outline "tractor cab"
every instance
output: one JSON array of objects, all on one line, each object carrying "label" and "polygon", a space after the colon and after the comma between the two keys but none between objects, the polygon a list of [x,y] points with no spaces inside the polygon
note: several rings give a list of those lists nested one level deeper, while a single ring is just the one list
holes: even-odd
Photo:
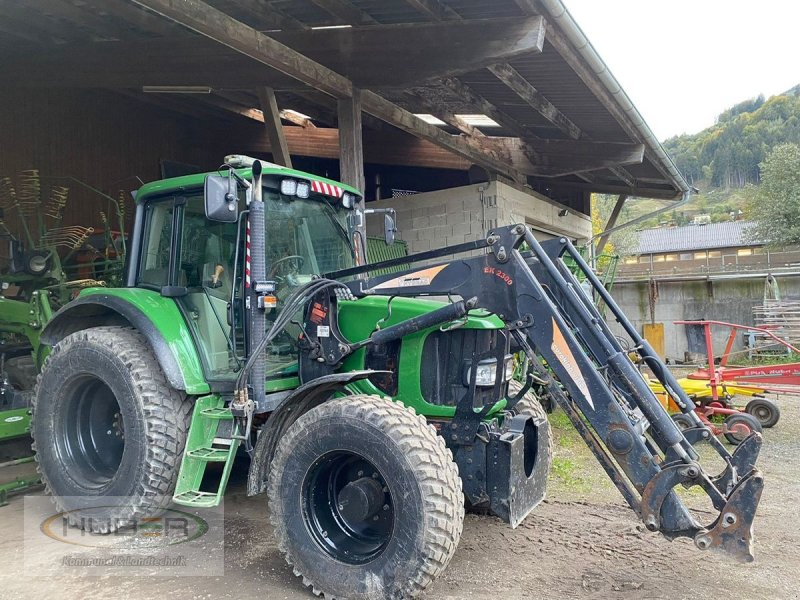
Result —
[{"label": "tractor cab", "polygon": [[[247,289],[251,286],[250,271],[251,252],[248,207],[252,194],[250,169],[232,167],[218,174],[190,176],[160,181],[144,186],[137,196],[137,221],[134,237],[140,248],[129,268],[128,285],[157,291],[163,296],[174,298],[187,323],[200,353],[206,375],[210,381],[232,379],[240,369],[246,355],[247,333]],[[287,297],[298,287],[309,283],[314,276],[355,266],[357,253],[362,245],[357,232],[357,192],[339,183],[320,179],[310,180],[307,174],[268,164],[264,169],[261,193],[265,211],[266,237],[265,255],[267,279],[274,284],[274,306],[266,317],[279,314]],[[297,372],[298,341],[302,332],[299,323],[288,326],[269,348],[267,374],[272,378],[295,377]],[[214,205],[221,211],[214,215]]]}]

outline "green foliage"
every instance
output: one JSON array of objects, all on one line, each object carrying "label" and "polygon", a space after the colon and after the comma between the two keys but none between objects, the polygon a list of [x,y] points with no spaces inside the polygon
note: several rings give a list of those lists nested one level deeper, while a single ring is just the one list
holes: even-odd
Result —
[{"label": "green foliage", "polygon": [[[592,232],[594,236],[603,232],[610,216],[617,201],[617,195],[592,194]],[[624,256],[632,254],[637,249],[637,236],[631,227],[612,233],[603,251],[604,255],[615,255]],[[624,206],[615,225],[621,225],[632,218],[630,200]],[[601,269],[606,264],[600,264]]]},{"label": "green foliage", "polygon": [[796,94],[799,87],[765,101],[762,96],[742,102],[720,114],[715,125],[697,134],[673,137],[664,143],[664,147],[673,158],[677,167],[693,186],[703,181],[709,187],[741,188],[748,184],[757,184],[760,180],[759,164],[764,160],[771,149],[782,143],[800,143],[800,97]]},{"label": "green foliage", "polygon": [[780,247],[800,243],[800,144],[783,144],[775,147],[761,165],[761,185],[751,189],[752,198],[749,212],[756,225],[756,235],[771,246]]}]

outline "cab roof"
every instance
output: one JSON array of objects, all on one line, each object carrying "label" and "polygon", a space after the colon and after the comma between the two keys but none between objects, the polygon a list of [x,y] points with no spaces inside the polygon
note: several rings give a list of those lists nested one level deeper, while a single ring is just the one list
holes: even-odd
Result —
[{"label": "cab roof", "polygon": [[[153,181],[145,184],[139,189],[136,195],[136,202],[140,203],[154,196],[160,196],[171,192],[195,189],[202,189],[207,175],[218,174],[223,174],[227,171],[221,168],[220,170]],[[319,182],[340,188],[347,192],[354,194],[360,198],[362,194],[354,187],[329,179],[305,172],[265,163],[262,172],[262,176],[277,175]],[[242,168],[235,171],[244,179],[252,179],[252,168]]]}]

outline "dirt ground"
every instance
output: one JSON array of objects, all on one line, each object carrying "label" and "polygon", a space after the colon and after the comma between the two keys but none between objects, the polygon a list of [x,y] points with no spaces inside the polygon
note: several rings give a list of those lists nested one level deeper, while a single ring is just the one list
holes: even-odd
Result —
[{"label": "dirt ground", "polygon": [[[614,599],[755,598],[788,599],[800,597],[800,528],[786,518],[798,512],[800,493],[800,398],[781,401],[782,421],[766,433],[760,464],[767,482],[755,524],[757,562],[738,566],[714,555],[700,552],[688,541],[671,542],[645,531],[574,434],[556,417],[556,457],[547,500],[514,531],[491,517],[467,516],[459,548],[448,570],[426,593],[427,599],[542,598]],[[0,513],[0,598],[86,599],[123,598],[203,599],[220,598],[308,599],[313,597],[293,575],[272,541],[263,497],[247,498],[244,493],[242,472],[236,474],[225,504],[225,574],[221,577],[38,577],[23,573],[22,498],[16,497]]]}]

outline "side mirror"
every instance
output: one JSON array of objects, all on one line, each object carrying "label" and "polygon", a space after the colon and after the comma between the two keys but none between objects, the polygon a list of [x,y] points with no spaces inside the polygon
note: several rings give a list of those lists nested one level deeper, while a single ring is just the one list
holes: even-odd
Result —
[{"label": "side mirror", "polygon": [[380,209],[368,209],[364,210],[364,214],[384,214],[384,237],[386,245],[391,245],[394,243],[397,231],[396,222],[396,213],[394,208],[382,208]]},{"label": "side mirror", "polygon": [[395,241],[397,231],[396,224],[394,216],[394,210],[392,213],[386,212],[384,215],[384,231],[385,243],[388,245],[392,245]]},{"label": "side mirror", "polygon": [[207,219],[214,221],[233,223],[237,221],[238,217],[238,198],[236,181],[231,177],[215,175],[209,175],[205,177],[204,188],[204,195],[205,215]]}]

